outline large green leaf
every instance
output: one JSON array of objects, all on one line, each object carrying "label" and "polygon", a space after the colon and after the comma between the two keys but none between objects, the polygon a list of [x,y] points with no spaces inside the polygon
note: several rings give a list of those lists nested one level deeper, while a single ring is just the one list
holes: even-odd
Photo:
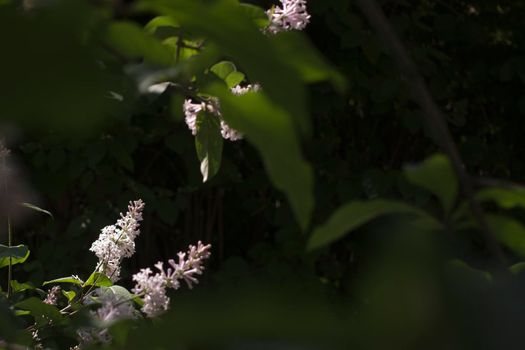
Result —
[{"label": "large green leaf", "polygon": [[525,226],[520,222],[512,218],[499,215],[489,214],[485,216],[491,230],[495,234],[495,238],[513,251],[521,257],[525,257]]},{"label": "large green leaf", "polygon": [[453,207],[457,198],[458,188],[458,182],[453,168],[448,158],[441,154],[437,154],[423,161],[420,165],[406,167],[405,173],[409,181],[418,186],[427,190],[436,196],[440,201],[444,209],[445,213],[449,213]]},{"label": "large green leaf", "polygon": [[232,62],[228,61],[221,61],[210,68],[211,71],[224,80],[228,75],[237,70],[235,66]]},{"label": "large green leaf", "polygon": [[439,228],[439,223],[423,211],[401,202],[386,200],[373,200],[364,202],[360,201],[351,202],[338,209],[328,220],[325,224],[315,229],[308,242],[308,249],[311,250],[323,247],[343,237],[348,233],[356,229],[366,223],[381,216],[391,214],[412,214],[418,217],[419,220],[423,219],[425,228],[431,229],[435,229]]},{"label": "large green leaf", "polygon": [[131,22],[113,22],[107,29],[106,35],[108,44],[115,50],[121,54],[131,58],[143,58],[146,62],[165,66],[173,63],[173,58],[167,48],[156,38],[147,34],[137,25]]},{"label": "large green leaf", "polygon": [[15,304],[15,308],[16,307],[20,309],[29,311],[34,318],[37,326],[42,326],[51,322],[55,325],[59,325],[65,323],[67,323],[67,319],[62,315],[57,307],[44,303],[40,299],[32,297]]},{"label": "large green leaf", "polygon": [[4,245],[0,245],[0,268],[4,267],[9,265],[11,259],[11,265],[13,265],[25,262],[28,257],[30,253],[28,247],[24,245],[20,245],[9,247]]},{"label": "large green leaf", "polygon": [[215,175],[219,170],[222,158],[223,140],[220,129],[220,121],[218,117],[208,113],[199,113],[196,120],[197,130],[195,140],[195,144],[198,158],[200,162],[200,168],[204,183]]},{"label": "large green leaf", "polygon": [[230,126],[244,133],[248,141],[256,147],[261,155],[267,172],[271,181],[277,188],[285,193],[297,218],[303,229],[307,228],[314,205],[313,189],[314,179],[312,168],[304,159],[301,153],[300,144],[294,129],[292,120],[285,110],[274,104],[263,92],[246,94],[241,96],[236,96],[232,94],[223,87],[215,85],[209,89],[214,94],[220,98],[223,117]]}]

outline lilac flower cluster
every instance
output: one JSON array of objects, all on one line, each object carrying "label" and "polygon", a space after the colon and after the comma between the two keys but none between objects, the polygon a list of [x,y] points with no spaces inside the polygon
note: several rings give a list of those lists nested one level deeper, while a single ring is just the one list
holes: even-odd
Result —
[{"label": "lilac flower cluster", "polygon": [[61,293],[61,287],[57,285],[55,286],[53,286],[48,292],[44,301],[43,302],[50,305],[56,305],[58,300],[58,298]]},{"label": "lilac flower cluster", "polygon": [[280,0],[282,7],[276,6],[266,12],[270,20],[270,23],[267,29],[268,32],[275,34],[283,31],[294,30],[303,30],[309,22],[310,16],[307,11],[306,4],[306,0]]},{"label": "lilac flower cluster", "polygon": [[[202,112],[206,112],[220,119],[221,134],[223,138],[232,141],[236,141],[242,139],[243,135],[238,131],[230,127],[222,118],[218,99],[211,99],[207,102],[195,103],[190,99],[186,99],[184,103],[183,108],[185,116],[185,121],[188,127],[191,131],[193,135],[197,135],[197,127],[196,123],[198,114]],[[237,85],[230,90],[236,95],[242,95],[251,92],[256,92],[260,91],[260,85],[256,84],[252,85],[248,85],[244,87]]]},{"label": "lilac flower cluster", "polygon": [[180,286],[180,280],[184,280],[190,289],[198,282],[197,275],[202,275],[204,268],[204,260],[209,259],[210,253],[211,245],[204,245],[200,240],[196,246],[190,244],[188,252],[178,252],[178,261],[171,259],[168,261],[169,267],[165,270],[162,262],[158,262],[155,266],[159,271],[155,274],[148,268],[142,269],[132,277],[136,284],[132,291],[143,298],[144,303],[142,310],[147,316],[152,317],[156,316],[168,309],[170,300],[166,293],[169,288],[177,290]]},{"label": "lilac flower cluster", "polygon": [[97,270],[111,278],[114,282],[118,280],[120,276],[120,264],[123,258],[132,256],[135,251],[135,245],[134,240],[140,234],[139,223],[142,219],[142,213],[144,206],[143,200],[137,200],[129,204],[126,216],[121,213],[121,217],[115,225],[110,225],[103,228],[99,237],[92,245],[90,249],[99,259]]}]

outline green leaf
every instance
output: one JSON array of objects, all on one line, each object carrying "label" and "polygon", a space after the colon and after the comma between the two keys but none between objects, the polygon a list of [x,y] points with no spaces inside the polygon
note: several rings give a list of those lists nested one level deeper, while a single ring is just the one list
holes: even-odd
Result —
[{"label": "green leaf", "polygon": [[228,61],[223,61],[214,65],[209,69],[220,78],[224,80],[226,79],[228,75],[236,71],[236,67],[235,66],[232,62]]},{"label": "green leaf", "polygon": [[139,305],[143,305],[143,301],[139,297],[134,294],[130,293],[127,289],[119,285],[113,285],[109,287],[101,287],[102,294],[103,293],[112,293],[118,296],[120,300],[133,301],[137,303]]},{"label": "green leaf", "polygon": [[331,81],[334,86],[341,92],[345,89],[347,84],[345,78],[328,64],[323,57],[312,45],[302,33],[294,31],[288,31],[272,37],[275,45],[281,57],[285,57],[289,63],[300,75],[305,82],[312,83],[323,81]]},{"label": "green leaf", "polygon": [[84,282],[79,278],[75,276],[69,276],[71,277],[66,277],[54,279],[53,280],[45,281],[42,285],[44,286],[48,284],[59,283],[69,283],[77,285],[82,285]]},{"label": "green leaf", "polygon": [[265,10],[260,7],[251,4],[241,3],[239,5],[242,11],[246,14],[248,18],[254,22],[259,28],[265,28],[267,27],[269,23],[269,19],[267,14],[266,14]]},{"label": "green leaf", "polygon": [[161,42],[154,37],[145,33],[137,24],[130,22],[113,22],[107,29],[107,39],[108,44],[121,54],[130,58],[143,58],[146,62],[163,66],[167,66],[171,64],[173,59],[168,48],[164,46]]},{"label": "green leaf", "polygon": [[519,262],[521,263],[517,263],[509,267],[510,272],[515,275],[519,274],[525,270],[525,262]]},{"label": "green leaf", "polygon": [[200,162],[200,168],[203,179],[203,183],[207,181],[215,175],[216,175],[219,170],[222,158],[223,140],[220,130],[220,121],[218,117],[208,113],[199,113],[196,120],[197,130],[195,140],[195,144],[198,158]]},{"label": "green leaf", "polygon": [[164,16],[157,16],[151,20],[145,25],[144,29],[147,33],[151,34],[155,34],[160,28],[165,27],[170,27],[174,28],[179,27],[179,25],[172,17]]},{"label": "green leaf", "polygon": [[72,291],[68,291],[62,290],[62,293],[68,300],[70,302],[75,298],[76,294],[76,292]]},{"label": "green leaf", "polygon": [[476,199],[480,201],[492,201],[502,208],[507,209],[512,209],[518,207],[525,209],[525,189],[519,188],[513,189],[509,189],[492,187],[482,189],[476,193]]},{"label": "green leaf", "polygon": [[314,179],[312,168],[303,158],[299,142],[291,116],[283,109],[273,103],[263,92],[246,94],[241,96],[236,96],[221,86],[215,85],[209,88],[212,94],[219,97],[221,105],[222,116],[231,127],[242,132],[246,136],[247,140],[255,146],[261,155],[268,175],[275,187],[285,193],[289,201],[297,219],[303,229],[307,228],[314,205],[313,187]]},{"label": "green leaf", "polygon": [[245,79],[245,75],[242,73],[238,71],[236,71],[231,73],[226,77],[225,81],[228,87],[231,88],[232,88],[238,85]]},{"label": "green leaf", "polygon": [[16,280],[12,280],[11,282],[12,292],[14,293],[21,292],[27,290],[31,290],[35,289],[34,285],[30,282],[24,283],[20,283]]},{"label": "green leaf", "polygon": [[4,267],[9,265],[11,259],[11,265],[13,265],[25,262],[28,257],[30,253],[28,247],[24,245],[20,245],[9,247],[4,245],[0,245],[0,268]]},{"label": "green leaf", "polygon": [[525,227],[518,221],[508,217],[491,214],[487,214],[486,219],[492,232],[495,234],[495,238],[513,251],[521,257],[525,257]]},{"label": "green leaf", "polygon": [[34,318],[37,326],[42,326],[52,322],[56,325],[67,323],[67,319],[63,317],[58,308],[54,306],[44,303],[40,299],[32,297],[15,304],[15,308],[16,307],[23,310],[29,311]]},{"label": "green leaf", "polygon": [[492,281],[493,277],[489,272],[482,270],[473,268],[463,261],[455,259],[448,262],[446,268],[458,274],[462,274],[465,278],[474,278],[479,280]]},{"label": "green leaf", "polygon": [[351,202],[338,209],[328,220],[325,224],[315,229],[308,242],[308,250],[312,250],[323,247],[343,237],[348,233],[354,230],[372,220],[384,215],[395,214],[411,214],[415,215],[420,219],[424,219],[427,229],[435,229],[440,227],[440,224],[423,211],[401,202],[386,200],[373,200],[364,202],[360,201]]},{"label": "green leaf", "polygon": [[84,287],[94,285],[98,287],[108,287],[113,285],[112,281],[104,274],[98,272],[94,272],[89,276],[88,280],[81,286]]},{"label": "green leaf", "polygon": [[457,197],[458,189],[458,182],[453,168],[448,158],[441,154],[436,154],[418,165],[405,168],[405,173],[409,181],[418,186],[427,190],[436,196],[440,201],[444,209],[444,212],[448,214],[454,206]]},{"label": "green leaf", "polygon": [[40,212],[48,215],[52,218],[54,218],[51,212],[50,212],[35,205],[29,203],[24,202],[20,203],[21,206]]}]

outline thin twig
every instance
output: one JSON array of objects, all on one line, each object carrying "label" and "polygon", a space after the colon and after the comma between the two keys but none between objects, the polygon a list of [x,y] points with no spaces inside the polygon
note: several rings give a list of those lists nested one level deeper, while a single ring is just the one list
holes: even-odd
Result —
[{"label": "thin twig", "polygon": [[374,29],[379,35],[391,53],[405,77],[415,100],[423,111],[424,118],[434,136],[435,141],[449,157],[456,172],[469,205],[471,213],[481,229],[491,253],[505,266],[506,259],[487,222],[481,207],[474,197],[474,191],[471,179],[465,167],[447,124],[445,118],[433,99],[426,84],[412,59],[382,10],[375,0],[357,0],[358,5]]}]

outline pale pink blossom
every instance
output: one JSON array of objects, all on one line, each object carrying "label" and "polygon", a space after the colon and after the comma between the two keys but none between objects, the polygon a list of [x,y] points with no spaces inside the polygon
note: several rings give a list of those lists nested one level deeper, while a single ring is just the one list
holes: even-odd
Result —
[{"label": "pale pink blossom", "polygon": [[306,0],[280,0],[282,7],[276,6],[267,11],[270,23],[267,29],[269,33],[275,34],[279,32],[291,30],[303,30],[309,22],[311,16],[308,14],[306,6]]},{"label": "pale pink blossom", "polygon": [[204,245],[200,240],[196,246],[190,245],[187,252],[179,252],[177,262],[171,258],[168,262],[169,266],[165,270],[163,262],[158,262],[155,266],[159,272],[154,273],[148,268],[142,269],[132,277],[136,284],[132,291],[136,294],[142,297],[144,303],[142,310],[148,317],[154,317],[159,315],[168,309],[170,300],[166,293],[168,288],[176,290],[180,287],[180,280],[184,280],[190,289],[198,282],[197,276],[202,274],[204,270],[204,261],[210,257],[210,253],[211,245]]}]

